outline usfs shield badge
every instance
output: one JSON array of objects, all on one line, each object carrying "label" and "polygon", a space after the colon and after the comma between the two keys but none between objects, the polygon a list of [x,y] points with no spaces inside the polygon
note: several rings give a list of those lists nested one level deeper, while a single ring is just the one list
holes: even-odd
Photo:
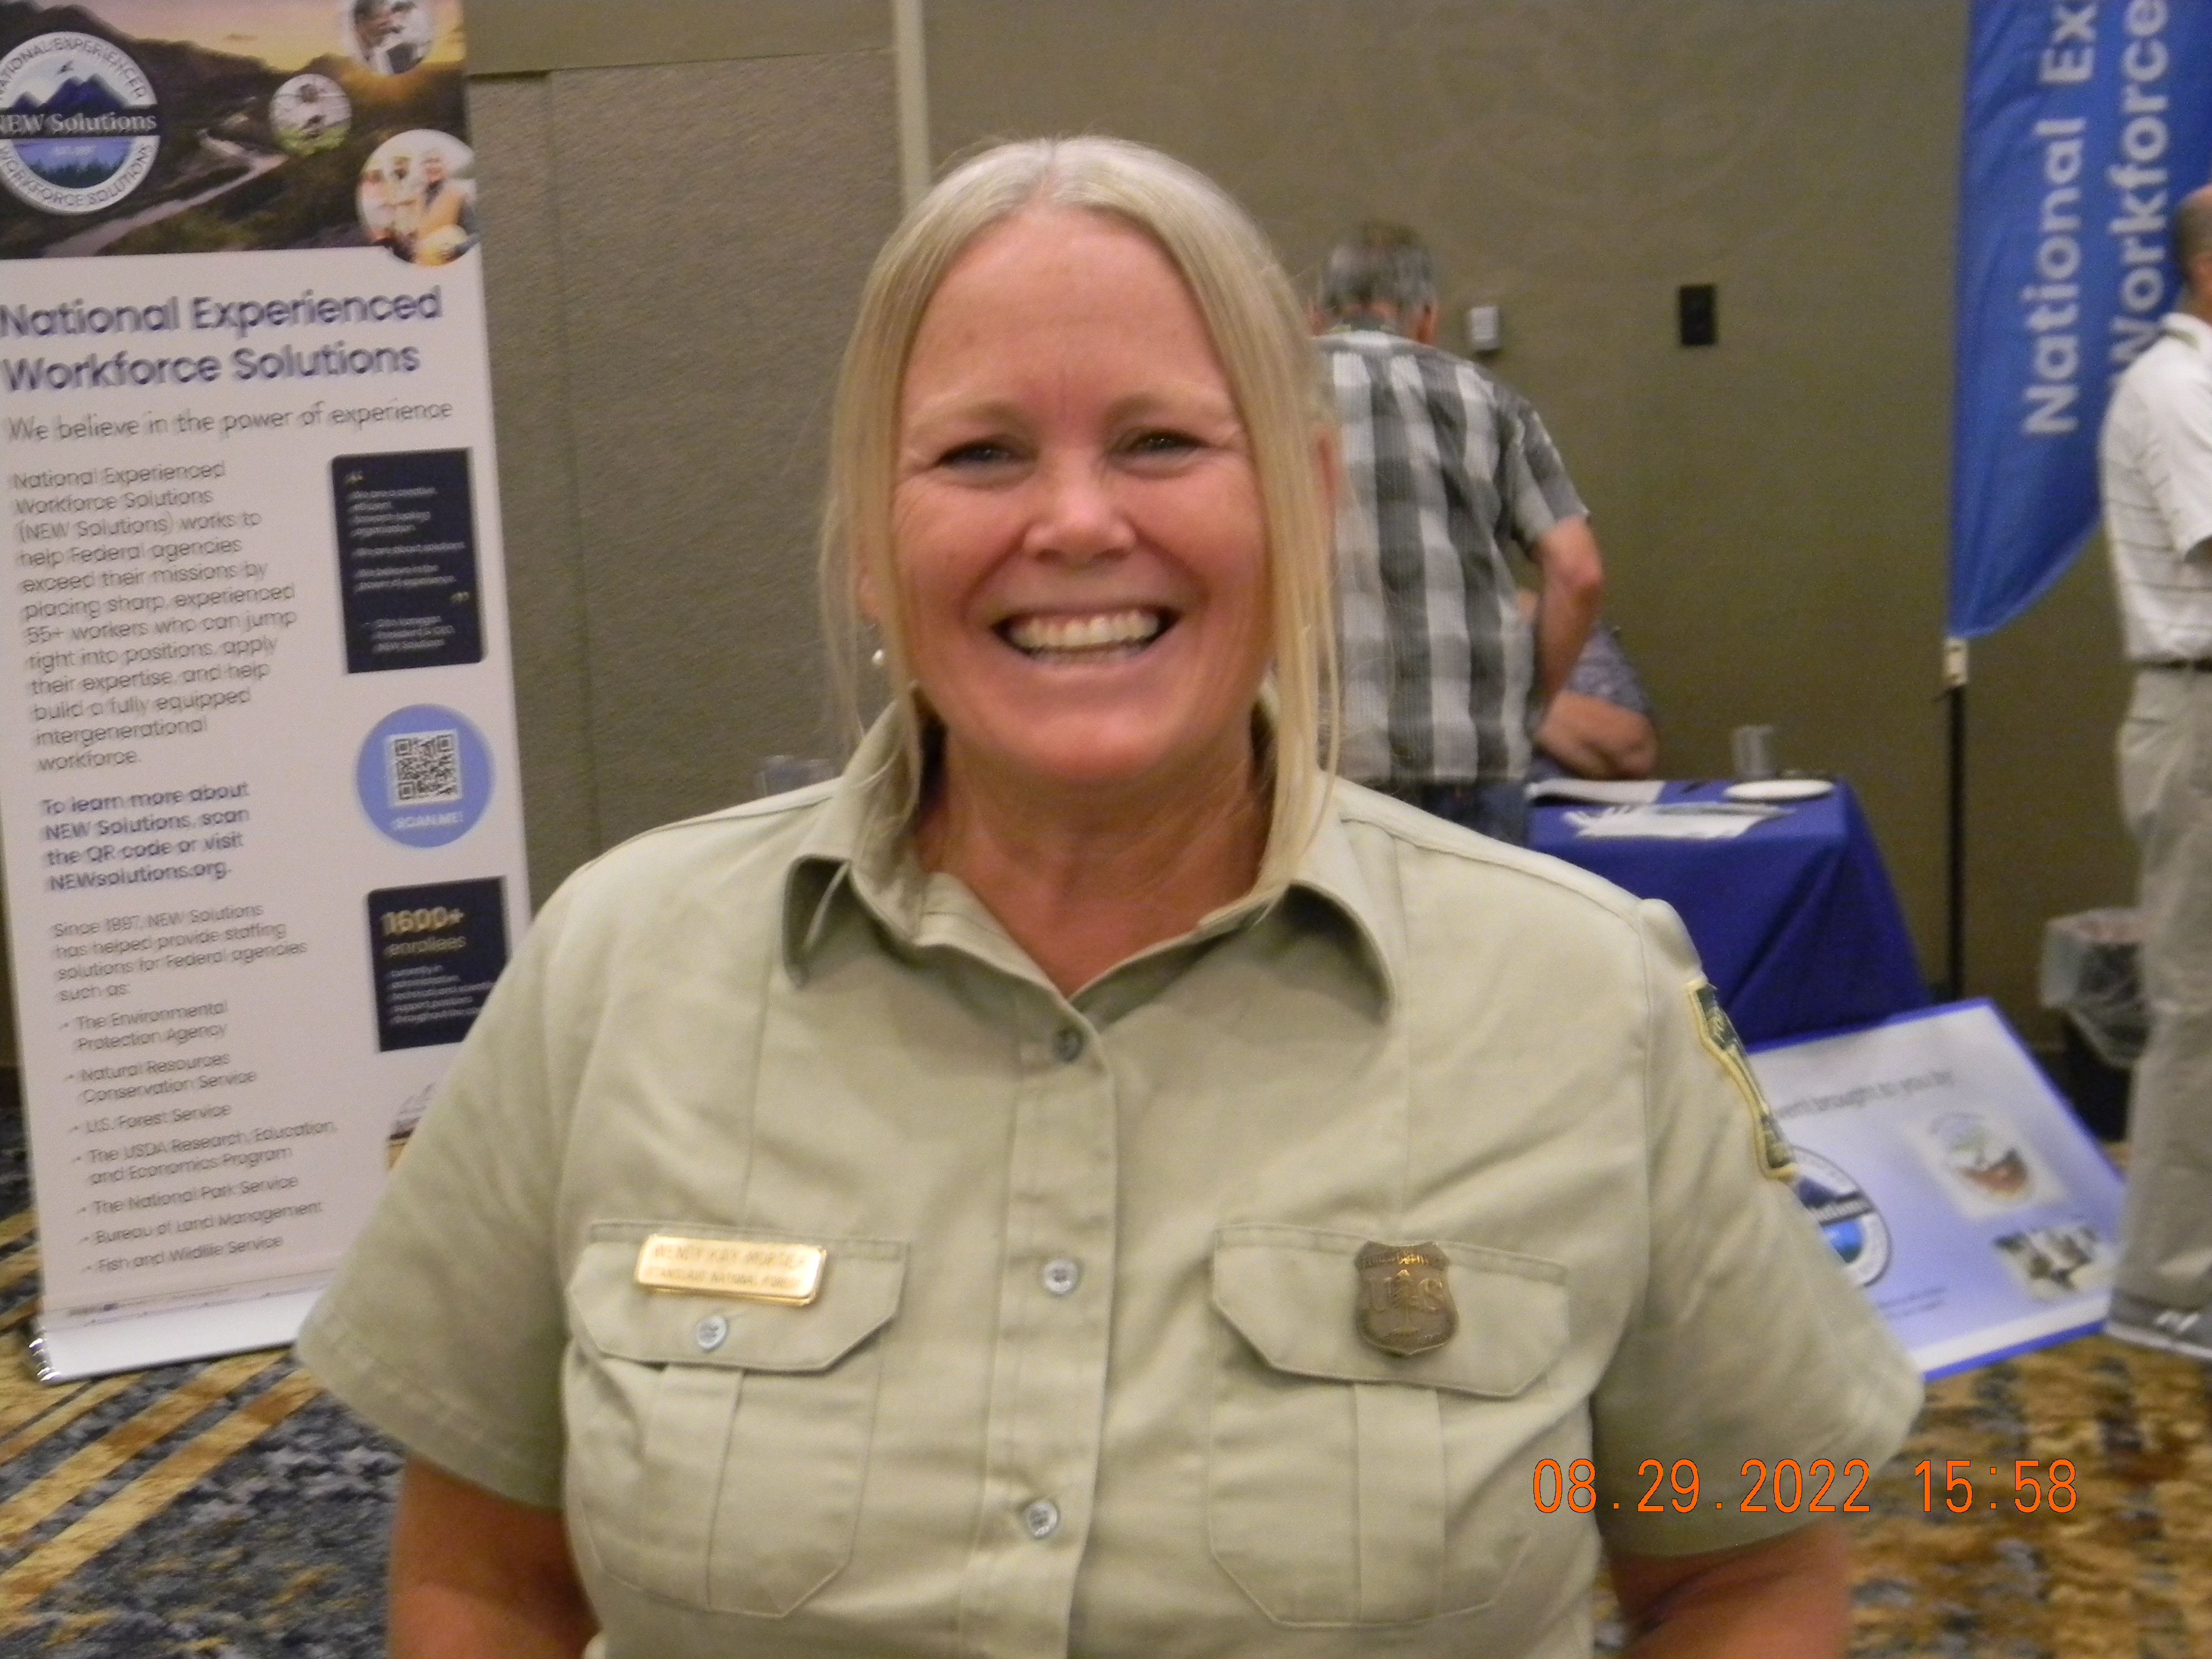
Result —
[{"label": "usfs shield badge", "polygon": [[1381,1351],[1403,1358],[1442,1347],[1457,1330],[1457,1316],[1448,1279],[1449,1261],[1441,1247],[1433,1243],[1401,1246],[1370,1243],[1361,1248],[1355,1260],[1360,1282],[1358,1325],[1362,1339]]}]

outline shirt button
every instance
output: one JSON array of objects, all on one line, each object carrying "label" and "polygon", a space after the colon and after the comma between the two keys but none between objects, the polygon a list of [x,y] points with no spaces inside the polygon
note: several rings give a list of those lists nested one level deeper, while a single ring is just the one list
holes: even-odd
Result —
[{"label": "shirt button", "polygon": [[1055,1057],[1061,1063],[1072,1063],[1080,1057],[1084,1049],[1084,1036],[1080,1030],[1072,1026],[1064,1026],[1056,1032],[1053,1041],[1053,1051]]},{"label": "shirt button", "polygon": [[712,1352],[723,1345],[728,1333],[728,1321],[720,1313],[708,1316],[701,1320],[695,1328],[694,1337],[697,1346],[703,1352]]},{"label": "shirt button", "polygon": [[1022,1512],[1022,1522],[1030,1536],[1037,1540],[1048,1540],[1055,1534],[1060,1522],[1060,1514],[1055,1504],[1048,1500],[1038,1499],[1026,1505]]},{"label": "shirt button", "polygon": [[1065,1297],[1073,1292],[1079,1285],[1082,1275],[1082,1264],[1072,1258],[1063,1257],[1054,1259],[1046,1263],[1040,1275],[1043,1287],[1054,1297]]}]

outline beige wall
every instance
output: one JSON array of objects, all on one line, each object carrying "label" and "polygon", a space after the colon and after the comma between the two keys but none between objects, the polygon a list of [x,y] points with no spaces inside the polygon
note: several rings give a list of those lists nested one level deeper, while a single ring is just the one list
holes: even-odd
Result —
[{"label": "beige wall", "polygon": [[747,798],[759,763],[772,753],[824,754],[835,746],[815,620],[812,548],[829,389],[863,275],[899,208],[888,15],[881,3],[735,4],[647,0],[473,0],[475,62],[499,72],[471,80],[471,127],[481,159],[490,330],[533,888],[539,896],[596,851],[643,828]]},{"label": "beige wall", "polygon": [[[1373,214],[1415,223],[1437,249],[1452,311],[1476,301],[1504,305],[1507,347],[1494,366],[1537,400],[1594,510],[1612,570],[1612,608],[1660,703],[1667,769],[1680,776],[1725,771],[1730,726],[1777,722],[1786,764],[1847,773],[1876,825],[1931,978],[1943,969],[1944,711],[1938,700],[1947,507],[1951,254],[1966,7],[1962,0],[930,0],[928,40],[933,134],[941,157],[990,136],[1101,130],[1162,144],[1217,176],[1258,214],[1295,270],[1308,270],[1346,224]],[[2085,566],[2027,622],[1978,650],[1972,749],[1970,989],[1993,994],[2039,1037],[2051,1030],[2033,1007],[2033,961],[2044,916],[2127,897],[2131,866],[2110,804],[2108,737],[2124,694],[2102,572]],[[1719,284],[1721,345],[1688,351],[1674,343],[1674,290],[1686,282]]]}]

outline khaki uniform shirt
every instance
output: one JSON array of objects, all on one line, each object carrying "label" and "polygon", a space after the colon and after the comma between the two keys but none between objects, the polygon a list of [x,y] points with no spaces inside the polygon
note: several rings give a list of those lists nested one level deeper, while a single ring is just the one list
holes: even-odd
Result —
[{"label": "khaki uniform shirt", "polygon": [[[301,1340],[306,1359],[338,1395],[423,1458],[526,1504],[562,1505],[607,1659],[860,1656],[1583,1656],[1599,1544],[1657,1554],[1739,1545],[1803,1523],[1806,1514],[1740,1513],[1745,1459],[1881,1462],[1899,1444],[1919,1401],[1919,1380],[1783,1184],[1762,1174],[1753,1109],[1692,1016],[1697,963],[1671,910],[1346,785],[1286,896],[1231,909],[1063,998],[958,882],[919,870],[867,781],[887,742],[880,729],[841,782],[647,834],[582,871],[548,905],[478,1022],[355,1252]],[[822,1247],[820,1293],[805,1307],[640,1286],[640,1242],[654,1233]],[[1456,1334],[1412,1358],[1362,1340],[1356,1255],[1368,1241],[1441,1245]],[[1692,1460],[1703,1480],[1697,1509],[1638,1509],[1660,1464]]]}]

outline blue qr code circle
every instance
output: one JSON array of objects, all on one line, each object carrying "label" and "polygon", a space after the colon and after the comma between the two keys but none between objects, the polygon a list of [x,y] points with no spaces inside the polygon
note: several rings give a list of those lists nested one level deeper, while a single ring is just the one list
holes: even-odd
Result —
[{"label": "blue qr code circle", "polygon": [[441,846],[464,836],[480,819],[493,793],[493,769],[488,744],[477,727],[458,711],[436,705],[415,705],[398,710],[380,721],[362,744],[356,767],[356,787],[363,811],[380,833],[401,844],[420,848]]}]

